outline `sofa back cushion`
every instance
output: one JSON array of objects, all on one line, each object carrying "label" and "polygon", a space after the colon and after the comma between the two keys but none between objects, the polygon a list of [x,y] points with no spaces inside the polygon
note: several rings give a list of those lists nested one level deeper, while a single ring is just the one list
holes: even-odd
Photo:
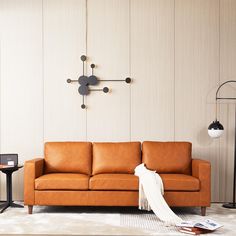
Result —
[{"label": "sofa back cushion", "polygon": [[174,173],[187,174],[191,174],[191,151],[192,147],[191,143],[187,142],[157,142],[145,141],[142,145],[142,161],[148,169],[155,170],[159,173]]},{"label": "sofa back cushion", "polygon": [[92,173],[93,175],[97,174],[106,173],[127,173],[134,174],[134,168],[141,163],[141,146],[140,142],[120,142],[118,143],[93,143],[93,158]]},{"label": "sofa back cushion", "polygon": [[46,142],[45,145],[45,172],[48,173],[62,172],[65,173],[74,173],[91,174],[91,170],[92,148],[92,144],[88,142]]}]

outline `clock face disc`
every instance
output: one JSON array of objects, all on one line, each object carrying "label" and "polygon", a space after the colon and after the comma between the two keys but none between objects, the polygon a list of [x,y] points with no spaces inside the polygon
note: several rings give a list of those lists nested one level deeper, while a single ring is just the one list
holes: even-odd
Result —
[{"label": "clock face disc", "polygon": [[109,88],[108,87],[104,87],[103,90],[104,93],[108,93],[109,92]]},{"label": "clock face disc", "polygon": [[78,90],[79,94],[84,95],[88,95],[89,94],[89,90],[88,86],[84,85],[81,85]]},{"label": "clock face disc", "polygon": [[80,85],[86,85],[84,86],[88,85],[88,77],[83,75],[79,77],[78,81]]},{"label": "clock face disc", "polygon": [[87,58],[84,54],[83,56],[82,54],[81,59],[83,62],[86,61]]},{"label": "clock face disc", "polygon": [[125,80],[126,83],[131,83],[131,78],[127,77]]},{"label": "clock face disc", "polygon": [[89,76],[88,79],[88,84],[91,85],[96,85],[98,82],[98,80],[96,76],[92,75],[93,76]]}]

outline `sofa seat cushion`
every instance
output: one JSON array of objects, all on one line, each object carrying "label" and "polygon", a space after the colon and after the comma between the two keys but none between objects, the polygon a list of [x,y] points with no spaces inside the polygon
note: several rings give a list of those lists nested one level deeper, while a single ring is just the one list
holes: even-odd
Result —
[{"label": "sofa seat cushion", "polygon": [[88,186],[89,176],[87,175],[82,174],[66,173],[51,173],[53,174],[48,174],[40,176],[39,178],[35,179],[35,189],[38,190],[88,190]]},{"label": "sofa seat cushion", "polygon": [[139,180],[137,176],[130,174],[99,174],[90,178],[89,183],[89,188],[92,190],[138,190],[139,186]]},{"label": "sofa seat cushion", "polygon": [[196,178],[189,175],[179,174],[160,174],[161,177],[163,182],[165,192],[166,191],[199,191],[200,189],[200,183],[199,179]]}]

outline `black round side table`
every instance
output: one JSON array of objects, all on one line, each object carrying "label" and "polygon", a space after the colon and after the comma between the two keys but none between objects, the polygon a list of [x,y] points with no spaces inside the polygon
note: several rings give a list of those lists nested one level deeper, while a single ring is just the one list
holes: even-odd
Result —
[{"label": "black round side table", "polygon": [[3,167],[0,166],[0,171],[2,171],[5,175],[6,173],[6,184],[7,200],[1,205],[0,206],[0,213],[2,213],[9,207],[16,207],[23,208],[24,206],[17,204],[12,201],[12,173],[23,167],[23,165],[17,165],[19,166]]}]

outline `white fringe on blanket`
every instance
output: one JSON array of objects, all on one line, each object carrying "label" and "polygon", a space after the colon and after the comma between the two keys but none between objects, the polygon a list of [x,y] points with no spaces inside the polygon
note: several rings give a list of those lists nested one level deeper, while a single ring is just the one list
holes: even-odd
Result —
[{"label": "white fringe on blanket", "polygon": [[164,189],[162,180],[160,176],[154,171],[151,171],[147,169],[144,165],[145,164],[139,164],[135,169],[135,175],[139,177],[139,209],[142,210],[148,210],[148,211],[152,210],[159,219],[164,222],[166,226],[176,225],[177,224],[183,221],[183,220],[174,213],[169,207],[163,197],[164,193]]}]

